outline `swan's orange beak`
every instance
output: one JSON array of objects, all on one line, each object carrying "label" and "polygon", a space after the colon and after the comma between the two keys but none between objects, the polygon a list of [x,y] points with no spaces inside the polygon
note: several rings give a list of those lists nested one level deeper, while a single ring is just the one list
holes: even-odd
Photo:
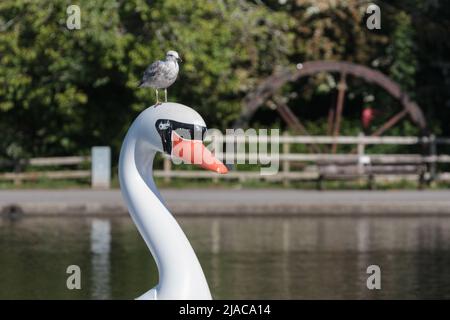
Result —
[{"label": "swan's orange beak", "polygon": [[213,171],[217,173],[224,174],[228,172],[227,167],[210,152],[205,146],[201,140],[195,140],[185,139],[180,136],[176,132],[172,131],[172,155],[183,160],[187,163],[196,164],[205,169]]}]

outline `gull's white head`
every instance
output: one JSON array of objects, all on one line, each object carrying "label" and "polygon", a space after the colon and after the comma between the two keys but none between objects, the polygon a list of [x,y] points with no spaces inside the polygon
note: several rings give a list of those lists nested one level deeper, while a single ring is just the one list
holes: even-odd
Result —
[{"label": "gull's white head", "polygon": [[177,52],[172,50],[169,50],[166,54],[166,58],[167,60],[182,61]]}]

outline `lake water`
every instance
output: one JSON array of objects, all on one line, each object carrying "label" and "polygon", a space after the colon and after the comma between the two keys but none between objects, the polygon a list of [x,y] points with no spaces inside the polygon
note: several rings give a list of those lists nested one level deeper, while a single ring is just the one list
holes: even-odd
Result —
[{"label": "lake water", "polygon": [[[214,299],[310,299],[325,298],[329,299],[450,298],[450,219],[429,217],[377,218],[254,218],[202,218],[178,218],[195,250],[206,274]],[[156,266],[129,217],[107,219],[70,217],[72,218],[25,218],[17,220],[0,219],[0,299],[133,299],[157,284]],[[82,290],[67,290],[66,285],[66,267],[74,264],[80,266],[82,274]],[[366,268],[370,265],[378,265],[381,269],[381,290],[368,290],[366,286],[367,277]]]}]

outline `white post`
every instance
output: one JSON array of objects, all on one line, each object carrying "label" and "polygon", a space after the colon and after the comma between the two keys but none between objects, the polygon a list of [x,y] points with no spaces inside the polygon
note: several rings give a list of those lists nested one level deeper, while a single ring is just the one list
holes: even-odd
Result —
[{"label": "white post", "polygon": [[366,162],[366,160],[364,156],[365,150],[365,144],[361,141],[364,136],[364,133],[360,132],[358,135],[359,140],[358,143],[357,149],[358,155],[358,174],[361,175],[364,173],[364,165]]},{"label": "white post", "polygon": [[111,173],[111,150],[109,146],[96,146],[91,148],[91,162],[92,160],[91,169],[91,184],[92,188],[110,189]]},{"label": "white post", "polygon": [[[285,186],[289,186],[289,180],[288,176],[290,171],[290,165],[289,160],[285,160],[284,159],[282,169],[283,167],[283,185]],[[290,150],[290,146],[288,142],[283,142],[283,154],[285,155],[289,154]],[[282,136],[286,137],[290,135],[286,132],[284,132]]]}]

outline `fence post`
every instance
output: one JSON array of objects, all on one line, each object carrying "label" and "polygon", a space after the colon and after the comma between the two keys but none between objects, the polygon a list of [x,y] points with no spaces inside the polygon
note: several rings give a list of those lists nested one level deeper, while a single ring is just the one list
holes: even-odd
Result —
[{"label": "fence post", "polygon": [[430,150],[429,150],[432,160],[430,163],[430,178],[429,176],[430,182],[433,182],[435,180],[436,176],[436,159],[437,151],[436,138],[434,134],[431,134],[429,137],[429,146]]},{"label": "fence post", "polygon": [[218,175],[216,174],[215,173],[212,177],[212,182],[215,184],[217,184],[219,181]]},{"label": "fence post", "polygon": [[[289,177],[288,177],[290,170],[290,164],[289,160],[284,159],[282,164],[283,176],[283,185],[285,186],[289,186]],[[283,144],[282,151],[283,149],[283,155],[285,155],[289,154],[290,150],[290,145],[289,143],[285,141]],[[285,131],[283,134],[284,137],[288,137],[290,135]]]},{"label": "fence post", "polygon": [[170,183],[171,181],[171,177],[170,175],[172,166],[172,162],[169,156],[164,156],[163,164],[164,178],[164,182],[166,183]]},{"label": "fence post", "polygon": [[20,174],[22,170],[22,165],[20,160],[17,160],[14,164],[14,174],[15,172],[14,181],[14,185],[17,186],[21,185],[22,181]]},{"label": "fence post", "polygon": [[91,148],[91,184],[92,188],[96,188],[109,189],[111,180],[111,148],[108,146],[96,146]]},{"label": "fence post", "polygon": [[[363,136],[364,138],[364,134],[363,132],[359,132],[358,137],[357,154],[358,152],[358,177],[359,175],[358,181],[361,185],[362,181],[362,176],[364,175],[365,171],[364,164],[365,166],[365,158],[364,160],[365,154],[365,143],[362,142]],[[371,180],[369,176],[368,184],[371,185]]]},{"label": "fence post", "polygon": [[364,163],[365,147],[365,143],[361,141],[364,136],[364,133],[360,132],[358,135],[359,140],[358,141],[357,151],[358,155],[358,172],[359,174],[363,174],[364,172]]}]

